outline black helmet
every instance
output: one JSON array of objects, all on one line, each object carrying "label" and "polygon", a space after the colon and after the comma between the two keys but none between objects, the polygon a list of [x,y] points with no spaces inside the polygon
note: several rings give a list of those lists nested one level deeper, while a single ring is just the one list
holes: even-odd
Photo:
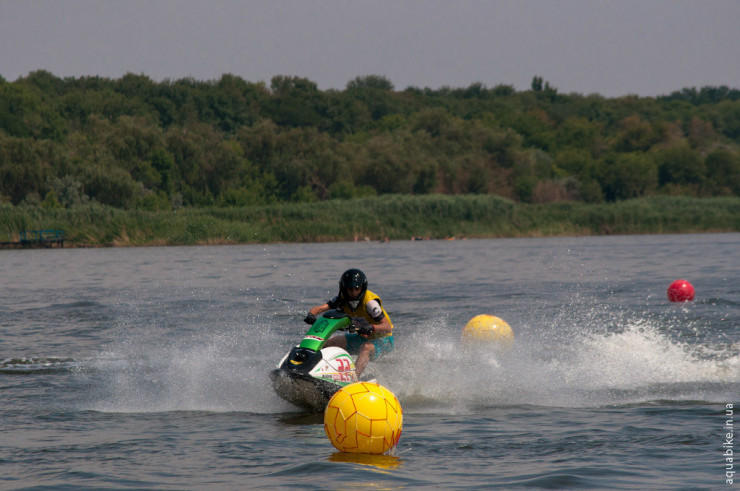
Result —
[{"label": "black helmet", "polygon": [[[340,292],[339,293],[340,298],[349,302],[352,301],[358,301],[363,298],[367,289],[368,283],[366,275],[361,270],[353,268],[344,272],[340,278],[339,285]],[[357,298],[350,298],[348,291],[351,288],[360,288],[361,292]]]}]

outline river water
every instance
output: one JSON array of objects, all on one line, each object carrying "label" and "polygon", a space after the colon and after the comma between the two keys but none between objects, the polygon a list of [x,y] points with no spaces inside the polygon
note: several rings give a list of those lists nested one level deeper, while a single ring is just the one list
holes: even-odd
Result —
[{"label": "river water", "polygon": [[[726,434],[740,426],[736,408],[740,402],[740,234],[684,235],[183,247],[0,251],[0,489],[341,489],[396,488],[729,489],[727,451],[740,452]],[[325,436],[321,417],[305,414],[276,397],[267,373],[306,329],[301,320],[308,308],[335,295],[339,274],[349,267],[363,268],[395,324],[396,351],[369,366],[380,382],[398,396],[404,411],[404,431],[393,455],[369,457],[337,453]],[[502,353],[485,346],[460,346],[460,330],[471,317],[485,312],[503,318],[517,335],[513,349]],[[696,301],[684,304],[667,302],[666,287],[675,279],[687,278],[696,288]]]}]

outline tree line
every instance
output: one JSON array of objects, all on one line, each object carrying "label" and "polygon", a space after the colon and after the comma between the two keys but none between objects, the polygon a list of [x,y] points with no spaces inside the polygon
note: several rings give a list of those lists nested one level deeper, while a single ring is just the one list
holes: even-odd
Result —
[{"label": "tree line", "polygon": [[250,82],[228,73],[213,81],[186,79],[156,82],[143,75],[128,74],[118,79],[98,77],[61,78],[42,70],[10,82],[0,78],[0,202],[24,206],[71,207],[91,201],[125,209],[151,210],[209,206],[227,207],[354,198],[388,194],[494,194],[527,204],[558,201],[609,202],[654,195],[740,196],[740,90],[720,86],[681,90],[665,96],[606,98],[597,94],[562,93],[536,75],[529,90],[517,91],[510,85],[487,86],[478,82],[464,88],[407,88],[399,91],[382,75],[361,76],[349,81],[344,90],[319,90],[315,83],[302,77],[276,76],[267,84]]}]

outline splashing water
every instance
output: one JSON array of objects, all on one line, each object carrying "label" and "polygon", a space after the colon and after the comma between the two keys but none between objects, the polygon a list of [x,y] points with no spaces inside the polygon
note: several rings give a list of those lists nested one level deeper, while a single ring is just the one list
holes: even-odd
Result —
[{"label": "splashing water", "polygon": [[447,406],[454,410],[481,405],[530,405],[578,407],[628,404],[665,399],[723,402],[731,399],[732,384],[740,383],[740,351],[737,346],[707,347],[677,341],[649,322],[631,322],[617,332],[571,332],[570,336],[538,336],[527,333],[518,337],[512,350],[501,350],[493,346],[464,346],[455,339],[430,341],[431,335],[416,336],[395,358],[392,369],[378,369],[380,373],[387,373],[386,380],[402,400],[408,399],[413,405],[434,407]]},{"label": "splashing water", "polygon": [[246,327],[203,333],[160,345],[153,345],[142,339],[129,339],[113,347],[93,363],[102,374],[95,396],[96,400],[92,409],[110,412],[156,412],[176,410],[199,411],[243,411],[257,413],[266,413],[290,409],[272,392],[266,372],[277,362],[276,346],[269,346],[269,330]]},{"label": "splashing water", "polygon": [[[526,326],[517,333],[515,345],[509,351],[483,345],[469,346],[460,343],[459,332],[442,322],[416,330],[398,340],[396,350],[370,367],[381,383],[393,390],[404,403],[421,410],[447,408],[456,411],[483,406],[528,405],[578,407],[628,404],[665,399],[721,402],[730,398],[732,384],[740,383],[740,351],[737,345],[721,344],[715,347],[683,341],[655,321],[618,319],[615,330],[568,328],[558,319],[547,328]],[[192,335],[156,345],[144,339],[128,338],[94,360],[93,365],[102,375],[93,409],[118,412],[144,412],[178,410],[235,411],[269,413],[296,410],[273,393],[267,374],[294,341],[275,335],[277,319],[259,329],[259,320],[252,320],[249,328],[231,328]]]}]

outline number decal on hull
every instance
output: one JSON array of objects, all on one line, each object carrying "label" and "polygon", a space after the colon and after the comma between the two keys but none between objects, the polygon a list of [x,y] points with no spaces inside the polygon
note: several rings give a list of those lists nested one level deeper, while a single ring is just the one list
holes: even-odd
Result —
[{"label": "number decal on hull", "polygon": [[336,361],[338,362],[338,366],[337,370],[340,372],[352,371],[351,361],[346,358],[337,358]]}]

